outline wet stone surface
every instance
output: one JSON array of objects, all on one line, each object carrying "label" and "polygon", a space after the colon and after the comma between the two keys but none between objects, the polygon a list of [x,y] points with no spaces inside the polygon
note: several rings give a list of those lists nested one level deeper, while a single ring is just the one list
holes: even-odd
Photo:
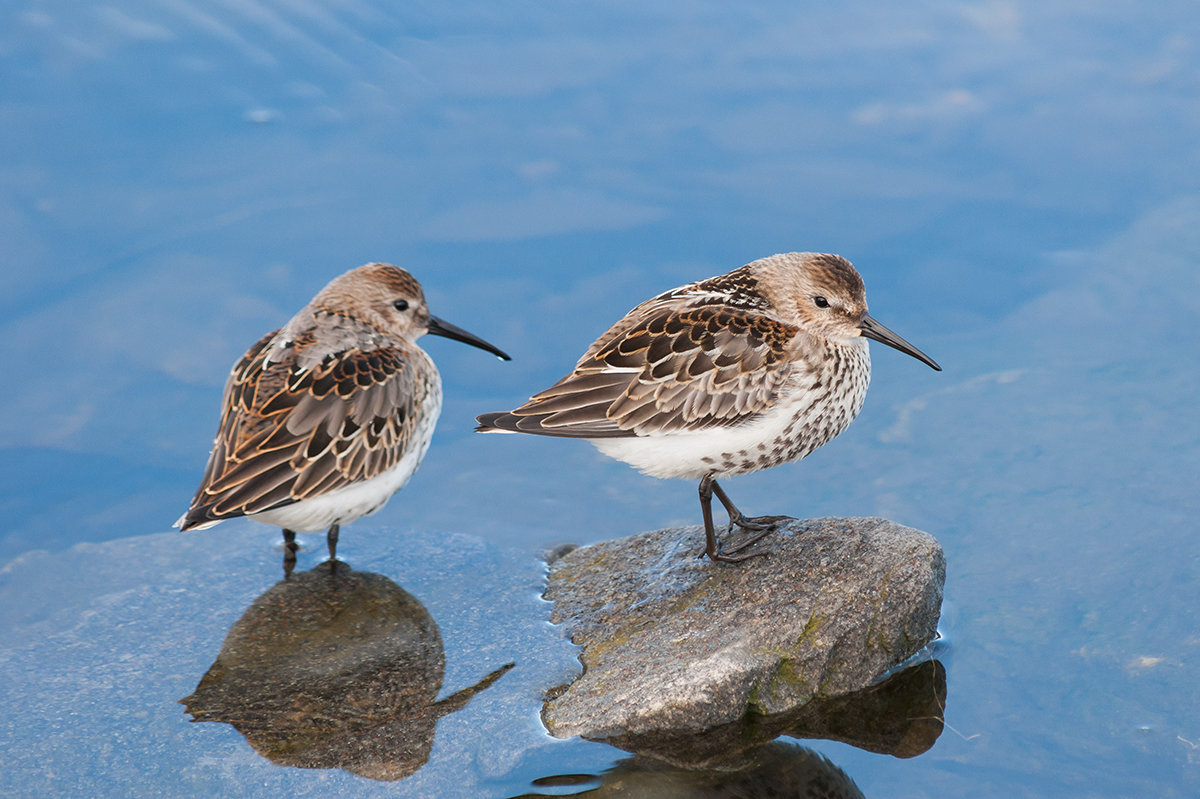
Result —
[{"label": "wet stone surface", "polygon": [[547,687],[570,679],[578,670],[577,651],[545,622],[549,606],[539,598],[545,567],[529,554],[499,549],[466,534],[401,532],[358,524],[343,534],[343,561],[330,576],[322,535],[301,536],[300,564],[289,579],[282,580],[278,531],[240,521],[202,532],[147,535],[99,544],[82,544],[62,553],[32,551],[0,567],[0,670],[0,752],[0,796],[37,796],[481,796],[511,796],[553,770],[596,771],[610,763],[609,746],[550,738],[537,720],[536,710]]},{"label": "wet stone surface", "polygon": [[545,704],[542,718],[553,735],[618,742],[700,732],[741,722],[748,716],[777,718],[796,711],[815,699],[831,699],[868,688],[880,675],[914,655],[936,636],[946,564],[940,545],[931,535],[878,518],[828,518],[787,523],[758,545],[770,553],[730,567],[695,557],[704,545],[701,527],[659,530],[574,550],[552,563],[545,597],[553,602],[553,617],[582,649],[583,675]]},{"label": "wet stone surface", "polygon": [[758,767],[762,751],[782,736],[839,741],[863,750],[905,759],[927,752],[943,733],[947,691],[946,672],[941,662],[931,659],[916,663],[863,690],[834,698],[816,699],[791,711],[766,715],[751,711],[737,720],[703,732],[658,731],[644,734],[622,734],[605,739],[605,743],[677,768],[731,772],[752,772]]}]

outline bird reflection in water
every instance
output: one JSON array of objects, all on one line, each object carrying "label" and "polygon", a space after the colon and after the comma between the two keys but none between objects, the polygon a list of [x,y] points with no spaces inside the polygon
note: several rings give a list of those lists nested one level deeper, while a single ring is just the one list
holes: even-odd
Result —
[{"label": "bird reflection in water", "polygon": [[840,741],[868,751],[904,758],[914,757],[930,749],[942,732],[946,693],[946,670],[938,660],[927,660],[911,666],[860,692],[835,698],[815,700],[791,712],[770,716],[752,716],[705,732],[661,731],[640,735],[617,735],[603,741],[635,754],[602,775],[564,774],[537,779],[523,799],[548,796],[611,797],[697,797],[705,799],[790,796],[847,799],[864,796],[850,777],[818,753],[798,744],[776,739],[780,736]]},{"label": "bird reflection in water", "polygon": [[419,770],[430,756],[437,720],[463,708],[474,696],[490,686],[514,665],[506,664],[475,684],[436,702],[446,666],[443,645],[437,624],[419,601],[383,575],[354,571],[343,561],[332,574],[328,560],[311,571],[293,574],[256,599],[229,631],[217,659],[192,694],[180,700],[194,721],[222,721],[236,728],[257,752],[278,765],[306,768],[338,768],[374,780],[399,780]]}]

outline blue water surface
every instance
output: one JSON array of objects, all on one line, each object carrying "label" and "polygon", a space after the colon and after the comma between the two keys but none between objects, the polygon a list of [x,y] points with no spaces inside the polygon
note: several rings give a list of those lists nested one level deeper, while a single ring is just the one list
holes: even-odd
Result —
[{"label": "blue water surface", "polygon": [[[342,271],[375,259],[408,267],[424,284],[432,311],[511,352],[511,364],[447,340],[424,341],[446,383],[443,416],[424,466],[383,511],[346,529],[343,555],[374,530],[404,530],[467,533],[534,557],[544,548],[698,520],[694,484],[645,478],[580,442],[472,434],[474,414],[511,407],[561,376],[605,326],[647,296],[781,250],[838,251],[863,272],[873,315],[940,361],[943,374],[876,346],[874,379],[863,414],[847,433],[806,461],[728,482],[744,510],[799,515],[881,515],[933,533],[946,548],[947,730],[931,752],[908,762],[818,742],[869,796],[1191,796],[1200,791],[1200,570],[1195,522],[1200,508],[1200,346],[1200,11],[1193,3],[951,2],[805,4],[688,2],[467,3],[133,0],[110,4],[17,0],[0,9],[0,350],[7,380],[0,396],[0,558],[12,578],[31,549],[58,556],[79,545],[167,532],[195,490],[216,425],[222,384],[234,359]],[[269,529],[237,520],[224,525],[271,542]]]}]

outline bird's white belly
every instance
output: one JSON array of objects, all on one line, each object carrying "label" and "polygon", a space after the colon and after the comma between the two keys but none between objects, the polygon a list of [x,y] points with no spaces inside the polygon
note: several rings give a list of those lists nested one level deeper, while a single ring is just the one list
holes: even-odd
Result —
[{"label": "bird's white belly", "polygon": [[745,474],[803,458],[845,430],[861,409],[869,380],[869,360],[864,346],[855,353],[857,363],[834,388],[795,387],[779,403],[756,419],[737,426],[623,438],[592,439],[592,443],[606,455],[629,464],[652,477],[698,479],[710,475],[719,478]]},{"label": "bird's white belly", "polygon": [[372,478],[316,497],[248,516],[251,520],[299,532],[310,532],[328,529],[334,523],[345,524],[375,512],[382,508],[393,494],[403,487],[418,467],[429,446],[441,407],[441,390],[434,390],[426,400],[419,414],[420,421],[407,450],[393,468]]}]

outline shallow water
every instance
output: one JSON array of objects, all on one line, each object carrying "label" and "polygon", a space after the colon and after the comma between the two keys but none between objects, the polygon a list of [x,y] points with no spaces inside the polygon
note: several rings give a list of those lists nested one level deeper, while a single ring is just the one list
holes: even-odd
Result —
[{"label": "shallow water", "polygon": [[[0,399],[3,630],[0,746],[21,755],[2,783],[9,792],[200,793],[354,790],[519,795],[548,775],[621,773],[627,754],[596,743],[548,741],[536,723],[537,696],[575,666],[570,647],[536,624],[507,643],[484,649],[466,630],[537,616],[542,549],[697,520],[694,484],[647,479],[578,442],[472,435],[473,414],[510,407],[559,377],[594,336],[643,297],[778,250],[840,251],[863,271],[873,314],[940,361],[943,374],[879,346],[866,408],[849,431],[805,462],[730,481],[729,491],[748,512],[884,516],[936,535],[948,556],[941,659],[948,677],[947,729],[927,753],[905,760],[808,740],[870,796],[1190,796],[1200,791],[1197,516],[1200,283],[1200,116],[1194,101],[1200,70],[1193,5],[908,4],[902,12],[875,1],[799,11],[787,4],[477,4],[398,11],[357,3],[127,3],[93,8],[52,0],[0,10],[0,208],[2,361],[10,378]],[[470,686],[522,652],[554,650],[542,667],[516,668],[440,723],[429,762],[398,784],[272,765],[226,724],[188,724],[178,700],[196,688],[232,623],[278,579],[272,531],[241,521],[185,537],[168,532],[200,477],[227,368],[258,335],[280,324],[332,276],[371,259],[399,262],[424,282],[433,311],[510,351],[511,364],[445,340],[427,342],[443,374],[448,401],[424,466],[383,512],[346,528],[341,553],[355,569],[380,574],[420,600],[441,629],[446,667],[440,698]],[[480,713],[519,755],[453,751]],[[447,533],[468,550],[438,558],[412,556]],[[464,782],[457,757],[491,764]],[[477,588],[478,573],[509,575]]]}]

